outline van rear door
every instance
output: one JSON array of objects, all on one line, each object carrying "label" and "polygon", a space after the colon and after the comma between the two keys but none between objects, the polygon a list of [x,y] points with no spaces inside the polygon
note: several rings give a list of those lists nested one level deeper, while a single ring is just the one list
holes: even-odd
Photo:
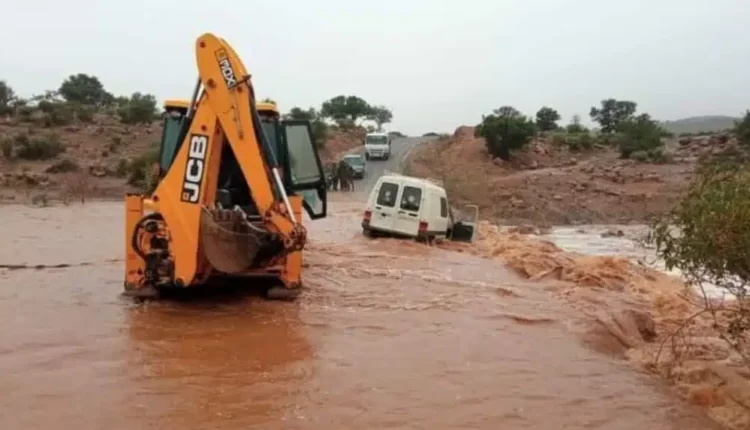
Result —
[{"label": "van rear door", "polygon": [[398,210],[392,227],[395,232],[416,237],[419,229],[420,215],[421,210],[424,205],[426,194],[424,189],[416,184],[407,184],[403,184],[398,203]]},{"label": "van rear door", "polygon": [[400,190],[400,181],[393,179],[383,179],[380,183],[377,189],[373,190],[375,194],[375,198],[372,204],[372,213],[370,223],[371,228],[387,231],[392,231],[397,212],[398,195]]}]

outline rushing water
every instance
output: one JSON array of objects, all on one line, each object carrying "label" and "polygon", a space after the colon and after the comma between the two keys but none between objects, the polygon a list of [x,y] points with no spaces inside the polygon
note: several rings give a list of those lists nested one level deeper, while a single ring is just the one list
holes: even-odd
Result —
[{"label": "rushing water", "polygon": [[583,343],[577,328],[586,322],[549,293],[543,284],[523,281],[497,263],[468,255],[401,241],[364,239],[358,228],[360,205],[343,201],[334,204],[332,217],[309,224],[311,242],[306,252],[305,293],[294,303],[270,302],[240,293],[192,300],[153,302],[139,305],[120,296],[123,274],[123,209],[120,203],[88,203],[83,206],[37,209],[18,206],[0,207],[0,236],[5,240],[0,252],[0,264],[30,265],[68,263],[70,267],[0,271],[0,429],[210,429],[402,429],[713,429],[701,413],[676,400],[669,390],[628,364],[592,350]]}]

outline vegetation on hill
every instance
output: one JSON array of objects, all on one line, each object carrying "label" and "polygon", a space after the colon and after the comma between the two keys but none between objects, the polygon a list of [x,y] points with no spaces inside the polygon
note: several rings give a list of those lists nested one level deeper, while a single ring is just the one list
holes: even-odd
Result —
[{"label": "vegetation on hill", "polygon": [[511,106],[503,106],[484,116],[475,127],[460,127],[451,138],[441,139],[412,151],[407,165],[410,174],[440,177],[457,203],[478,204],[483,217],[504,223],[531,222],[560,224],[610,222],[644,222],[651,216],[668,210],[677,202],[693,174],[694,162],[704,154],[717,152],[735,145],[734,132],[710,136],[676,138],[646,113],[638,111],[637,103],[627,100],[604,99],[588,113],[598,127],[597,131],[587,129],[576,114],[568,124],[561,123],[554,107],[541,107],[535,116],[526,116]]},{"label": "vegetation on hill", "polygon": [[[93,194],[122,195],[124,185],[141,188],[147,185],[151,179],[153,166],[157,159],[161,127],[161,110],[154,95],[137,92],[127,96],[116,96],[109,92],[96,76],[79,73],[67,77],[56,89],[26,98],[20,97],[6,81],[0,81],[0,189],[11,190],[37,188],[52,189],[93,176],[94,188],[100,189]],[[283,118],[309,120],[317,143],[324,159],[334,158],[360,144],[365,131],[389,123],[394,115],[384,106],[375,106],[356,96],[336,96],[323,103],[319,109],[293,107],[283,114]],[[271,98],[262,100],[275,103]]]},{"label": "vegetation on hill", "polygon": [[573,150],[590,150],[596,145],[612,145],[618,148],[622,158],[634,158],[640,160],[664,160],[662,138],[672,136],[646,113],[636,115],[637,106],[636,102],[611,99],[601,100],[601,107],[591,107],[590,113],[591,119],[600,125],[600,132],[593,134],[580,124],[580,117],[574,116],[573,121],[565,127],[558,125],[560,114],[549,106],[541,107],[534,118],[527,117],[512,106],[504,106],[494,110],[491,114],[483,116],[481,123],[475,129],[476,137],[484,137],[489,153],[506,161],[510,160],[512,153],[523,148],[535,137],[547,133],[553,133],[557,142],[567,145]]}]

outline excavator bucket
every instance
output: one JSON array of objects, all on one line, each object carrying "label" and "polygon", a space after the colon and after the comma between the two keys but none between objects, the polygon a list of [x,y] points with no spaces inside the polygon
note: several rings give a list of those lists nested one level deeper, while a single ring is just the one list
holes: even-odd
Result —
[{"label": "excavator bucket", "polygon": [[267,244],[268,232],[248,222],[243,211],[228,209],[210,209],[204,206],[201,213],[200,222],[200,242],[205,258],[213,268],[221,272],[229,274],[240,273],[251,268],[262,248]]}]

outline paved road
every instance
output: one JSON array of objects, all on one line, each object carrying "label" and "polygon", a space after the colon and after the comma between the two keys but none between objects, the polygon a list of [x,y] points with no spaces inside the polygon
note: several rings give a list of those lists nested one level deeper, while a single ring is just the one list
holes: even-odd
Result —
[{"label": "paved road", "polygon": [[365,178],[360,180],[355,181],[355,191],[359,194],[361,193],[365,198],[385,170],[395,171],[399,171],[401,162],[411,149],[417,145],[430,139],[421,137],[408,137],[406,138],[395,138],[392,142],[390,159],[386,160],[375,159],[367,161],[367,172]]}]

